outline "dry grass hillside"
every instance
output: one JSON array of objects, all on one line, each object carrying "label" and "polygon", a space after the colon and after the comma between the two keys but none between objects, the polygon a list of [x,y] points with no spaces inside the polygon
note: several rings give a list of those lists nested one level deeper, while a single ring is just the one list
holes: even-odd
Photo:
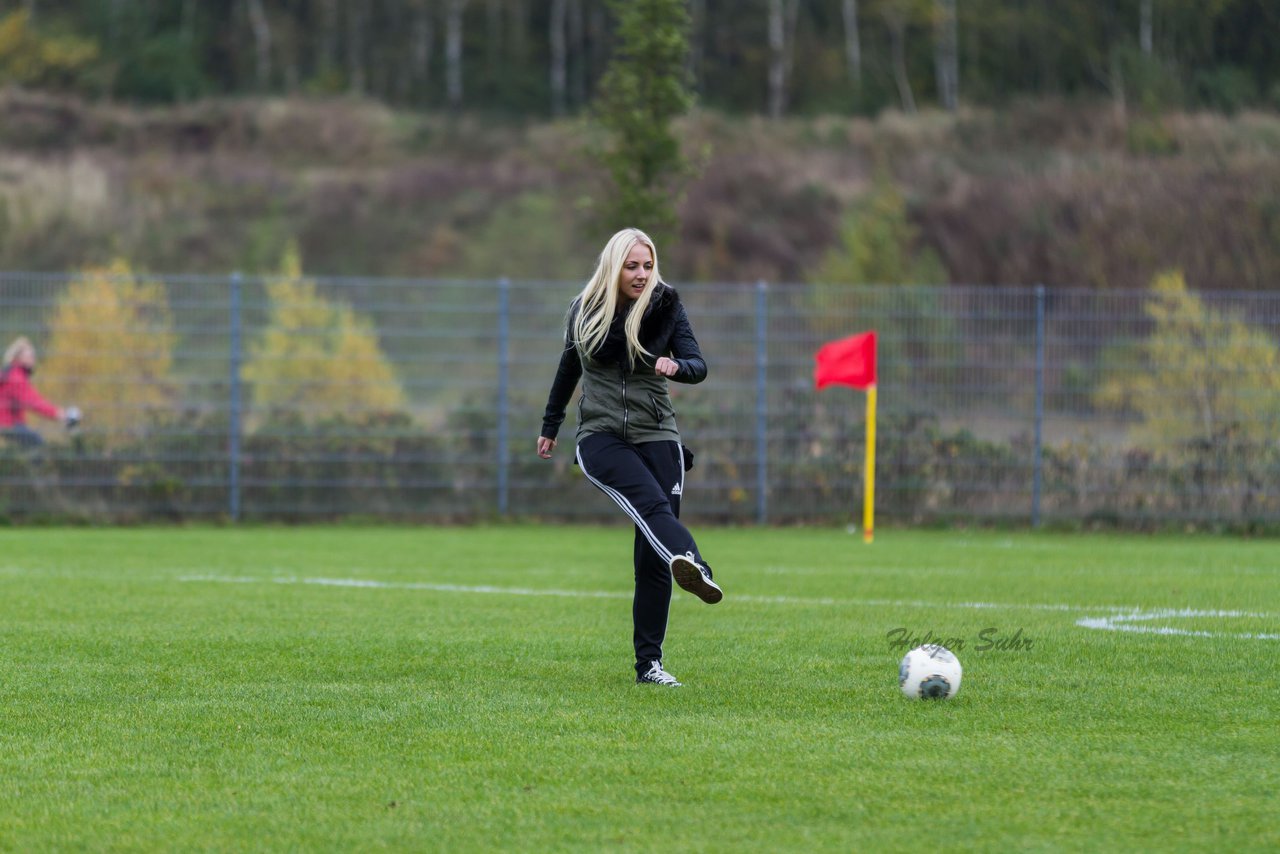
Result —
[{"label": "dry grass hillside", "polygon": [[[530,124],[393,112],[375,104],[351,101],[224,100],[148,110],[75,102],[12,89],[0,92],[0,270],[64,270],[124,257],[138,269],[168,272],[261,272],[277,269],[287,242],[297,240],[308,273],[546,279],[583,277],[602,236],[592,203],[608,186],[589,154],[600,141],[583,121]],[[936,254],[947,280],[966,283],[1075,285],[1100,288],[1141,287],[1158,271],[1180,267],[1194,288],[1261,290],[1280,284],[1280,118],[1276,114],[1121,116],[1108,107],[1039,102],[996,112],[767,121],[699,112],[677,129],[699,171],[681,198],[684,233],[663,259],[669,279],[797,281],[811,275],[840,241],[842,216],[887,175],[906,201],[917,251]]]}]

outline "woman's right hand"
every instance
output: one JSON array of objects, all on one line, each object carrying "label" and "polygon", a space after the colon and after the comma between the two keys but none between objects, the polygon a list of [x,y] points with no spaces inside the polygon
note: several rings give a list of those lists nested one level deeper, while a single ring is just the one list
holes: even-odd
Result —
[{"label": "woman's right hand", "polygon": [[538,456],[543,459],[549,459],[556,445],[556,440],[540,436],[537,441],[537,448]]}]

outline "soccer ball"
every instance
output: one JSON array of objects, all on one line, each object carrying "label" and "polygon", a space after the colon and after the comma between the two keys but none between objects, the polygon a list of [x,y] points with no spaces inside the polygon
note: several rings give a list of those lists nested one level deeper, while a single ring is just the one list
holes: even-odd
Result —
[{"label": "soccer ball", "polygon": [[914,699],[945,699],[953,696],[960,690],[962,667],[957,657],[947,649],[939,645],[924,645],[911,650],[901,660],[899,672],[899,685],[905,696]]}]

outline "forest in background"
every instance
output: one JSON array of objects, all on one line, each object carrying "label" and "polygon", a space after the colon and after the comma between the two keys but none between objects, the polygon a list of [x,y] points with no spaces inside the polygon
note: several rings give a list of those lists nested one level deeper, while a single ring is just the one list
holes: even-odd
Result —
[{"label": "forest in background", "polygon": [[[1005,3],[984,0],[767,0],[741,5],[699,0],[398,2],[26,0],[0,8],[0,270],[85,271],[70,278],[1,276],[9,327],[36,330],[51,376],[82,385],[53,390],[86,404],[96,426],[60,451],[56,515],[123,512],[178,517],[211,511],[201,496],[221,489],[228,459],[204,439],[243,429],[245,473],[268,485],[266,513],[336,513],[331,482],[377,483],[393,512],[403,512],[401,478],[432,487],[409,513],[433,514],[436,495],[483,515],[501,413],[483,376],[474,395],[423,378],[432,346],[490,351],[489,332],[469,335],[446,303],[507,291],[475,280],[508,277],[557,324],[564,296],[588,275],[603,237],[617,225],[627,164],[663,164],[674,229],[660,241],[664,275],[694,300],[716,300],[708,323],[734,324],[731,302],[760,293],[799,310],[801,333],[829,339],[826,308],[857,304],[885,334],[885,362],[921,385],[886,408],[887,506],[903,517],[1025,512],[1027,460],[1043,462],[1046,509],[1084,520],[1223,519],[1252,527],[1274,517],[1276,354],[1272,300],[1198,292],[1274,290],[1280,265],[1280,119],[1276,107],[1275,5],[1251,0]],[[810,515],[841,502],[855,456],[837,443],[791,441],[817,423],[852,441],[847,410],[808,398],[808,381],[791,376],[772,415]],[[1034,449],[1028,434],[1030,334],[981,309],[1028,294],[1027,289],[843,288],[844,284],[952,284],[1085,287],[1126,294],[1048,292],[1045,406],[1072,419]],[[174,337],[221,331],[235,270],[248,274],[254,307],[240,378],[251,386],[246,421],[228,421],[222,370],[239,362]],[[701,447],[700,465],[729,520],[752,498],[740,465],[753,451],[743,432]],[[383,374],[385,397],[353,411],[349,379],[355,368]],[[983,388],[950,382],[962,364],[997,369]],[[373,293],[399,293],[382,324],[361,313]],[[806,288],[712,288],[696,282],[807,282]],[[288,399],[285,412],[271,413],[271,385],[323,396]],[[175,283],[208,289],[214,299],[166,301]],[[684,424],[726,416],[687,399]],[[276,504],[278,484],[325,483]],[[512,476],[542,483],[523,456]],[[509,410],[535,418],[542,400],[528,400]],[[82,491],[85,453],[100,467]],[[168,273],[216,273],[216,280],[170,279]],[[14,456],[8,483],[31,480]],[[370,288],[364,276],[413,277]],[[325,344],[295,330],[326,328]],[[657,50],[687,62],[652,62]]]},{"label": "forest in background", "polygon": [[[1263,0],[1067,0],[1049,5],[990,0],[689,0],[686,80],[696,105],[671,126],[689,168],[674,200],[682,228],[664,247],[664,267],[675,280],[893,282],[1143,287],[1164,270],[1181,269],[1194,289],[1257,290],[1273,287],[1280,264],[1279,54],[1266,48],[1280,29],[1280,8]],[[278,271],[287,246],[296,244],[308,274],[580,280],[597,251],[613,186],[599,156],[611,143],[597,119],[598,85],[616,45],[618,5],[590,0],[278,0],[13,0],[0,8],[0,269],[69,270],[125,259],[139,270],[204,273]]]},{"label": "forest in background", "polygon": [[[1100,96],[1143,109],[1280,107],[1280,6],[1270,0],[1061,0],[1032,3],[985,0],[687,0],[687,77],[703,107],[738,114],[875,114],[891,106],[909,113],[924,106],[997,105],[1018,98]],[[160,103],[230,95],[347,95],[415,109],[452,109],[525,117],[548,117],[579,113],[589,106],[616,47],[620,6],[603,0],[8,0],[0,6],[0,82],[120,101]]]}]

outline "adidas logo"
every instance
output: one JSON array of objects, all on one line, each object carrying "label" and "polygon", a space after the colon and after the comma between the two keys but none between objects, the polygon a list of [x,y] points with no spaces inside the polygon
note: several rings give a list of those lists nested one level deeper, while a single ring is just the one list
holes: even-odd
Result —
[{"label": "adidas logo", "polygon": [[682,489],[681,484],[677,482],[671,489],[671,494],[677,496],[682,495]]}]

